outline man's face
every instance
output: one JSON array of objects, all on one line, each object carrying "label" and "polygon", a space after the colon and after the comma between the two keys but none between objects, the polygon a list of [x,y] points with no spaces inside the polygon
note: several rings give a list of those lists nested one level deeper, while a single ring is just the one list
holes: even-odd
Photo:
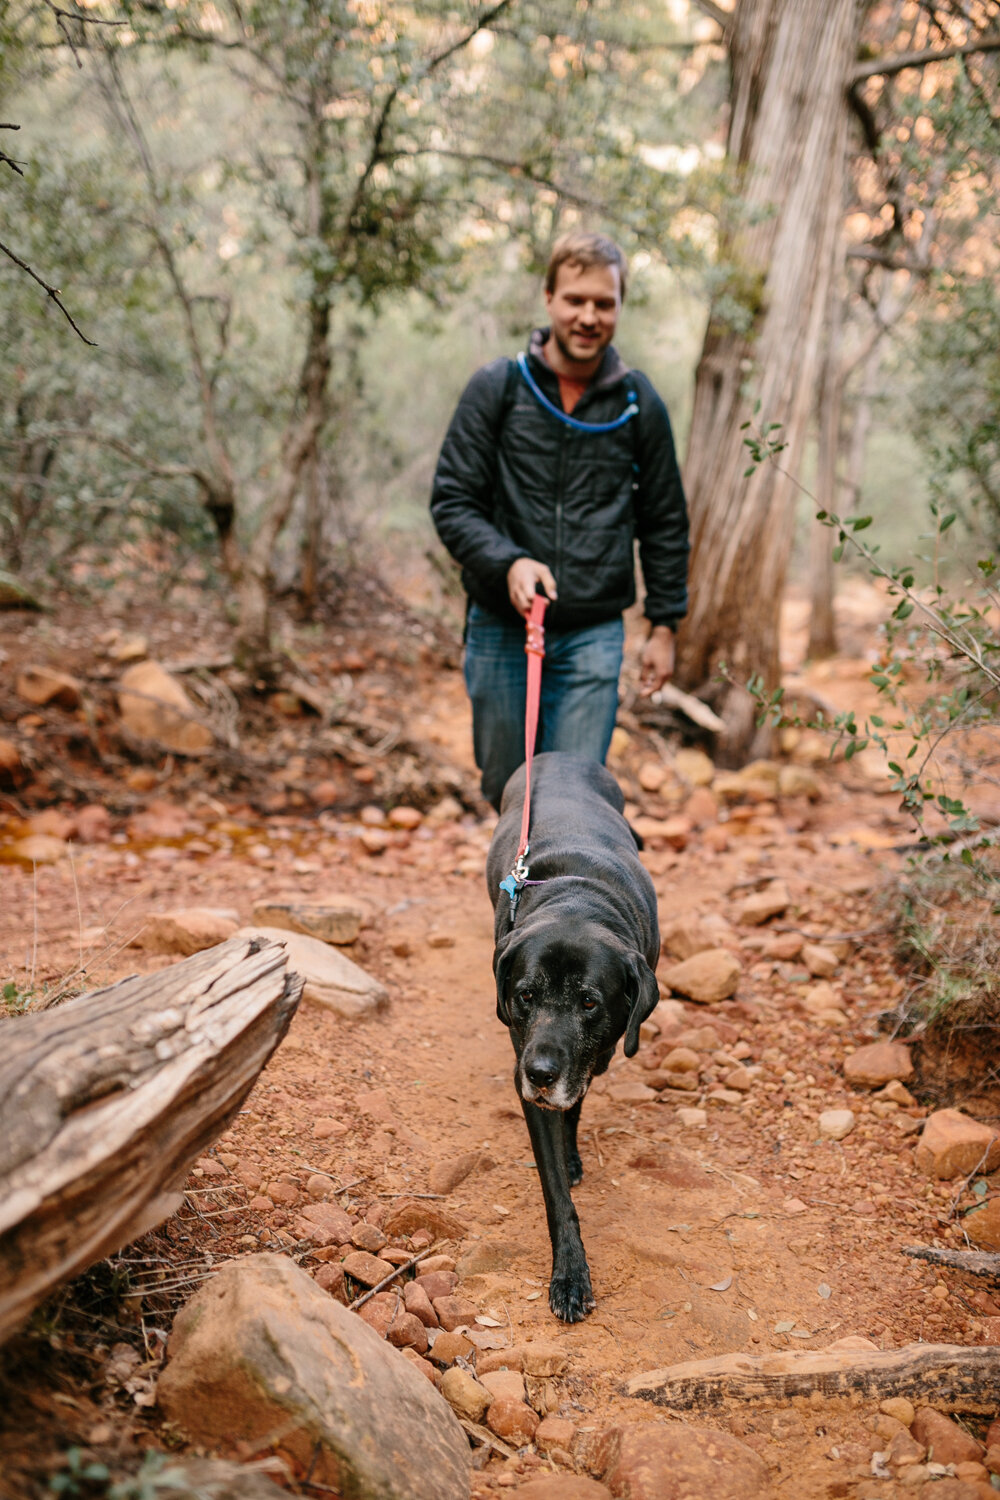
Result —
[{"label": "man's face", "polygon": [[621,307],[620,273],[617,266],[597,265],[585,268],[567,261],[558,267],[554,289],[545,295],[553,335],[560,354],[570,365],[595,367],[614,336]]}]

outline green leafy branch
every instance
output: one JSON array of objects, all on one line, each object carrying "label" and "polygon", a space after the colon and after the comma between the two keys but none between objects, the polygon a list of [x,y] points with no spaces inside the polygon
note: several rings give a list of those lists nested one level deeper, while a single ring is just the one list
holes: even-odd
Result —
[{"label": "green leafy branch", "polygon": [[[980,848],[993,841],[982,836],[978,819],[961,800],[927,786],[927,771],[942,741],[955,730],[993,717],[995,695],[1000,685],[999,644],[986,611],[997,602],[989,586],[998,566],[992,557],[978,561],[987,607],[950,599],[939,577],[940,545],[957,518],[934,501],[930,507],[934,523],[934,578],[932,602],[917,591],[913,566],[890,567],[878,556],[879,548],[860,536],[872,525],[872,516],[845,517],[820,509],[815,518],[838,534],[832,557],[838,563],[848,549],[865,560],[872,575],[886,582],[888,596],[896,601],[887,625],[889,658],[873,667],[868,680],[898,715],[891,723],[881,714],[871,714],[860,727],[853,709],[828,719],[820,713],[804,726],[834,735],[831,757],[842,743],[847,761],[872,744],[891,756],[890,735],[909,735],[911,744],[903,760],[888,760],[892,788],[925,834],[923,812],[931,801],[948,822],[948,832],[929,842],[939,843],[967,836],[979,836]],[[765,461],[773,464],[814,504],[816,498],[776,460],[783,447],[780,422],[763,424],[743,423],[751,461],[747,476]],[[930,683],[942,684],[947,669],[957,662],[965,679],[951,691],[940,691],[914,706],[901,696],[908,663],[917,662]],[[758,724],[803,725],[801,718],[786,716],[782,686],[767,694],[762,678],[752,678],[746,686],[759,705]],[[925,651],[926,632],[939,643],[936,651]],[[961,852],[963,863],[973,862],[968,845]],[[902,636],[906,651],[897,649]]]}]

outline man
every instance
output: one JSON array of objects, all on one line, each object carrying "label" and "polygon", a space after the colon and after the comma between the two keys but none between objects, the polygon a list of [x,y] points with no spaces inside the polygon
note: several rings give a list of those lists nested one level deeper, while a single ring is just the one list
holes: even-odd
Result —
[{"label": "man", "polygon": [[635,599],[633,541],[638,539],[650,631],[641,657],[640,692],[647,697],[673,674],[675,627],[686,611],[688,539],[686,508],[667,410],[646,376],[625,366],[612,343],[626,288],[627,264],[619,247],[605,236],[579,231],[560,238],[553,250],[544,285],[550,328],[534,332],[526,356],[493,361],[471,377],[444,440],[434,480],[431,509],[438,535],[461,567],[468,600],[465,673],[473,710],[474,747],[484,795],[498,809],[505,781],[523,760],[526,671],[524,618],[539,587],[549,599],[537,750],[563,750],[604,762],[614,728],[624,633],[622,613]]}]

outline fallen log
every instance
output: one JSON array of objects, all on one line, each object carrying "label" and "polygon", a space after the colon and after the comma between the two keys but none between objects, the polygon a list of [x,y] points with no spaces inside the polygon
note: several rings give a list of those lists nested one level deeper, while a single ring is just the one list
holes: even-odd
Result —
[{"label": "fallen log", "polygon": [[164,1220],[184,1201],[179,1189],[193,1161],[233,1118],[288,1027],[301,993],[302,980],[287,972],[284,948],[248,938],[233,939],[151,975],[137,976],[68,1001],[53,1010],[6,1021],[0,1031],[0,1340],[8,1337],[53,1288]]},{"label": "fallen log", "polygon": [[825,1396],[858,1394],[876,1402],[899,1395],[940,1409],[995,1415],[1000,1374],[1000,1347],[917,1344],[887,1351],[846,1349],[793,1351],[754,1356],[739,1353],[703,1360],[690,1361],[631,1377],[625,1386],[628,1395],[680,1410],[717,1406],[726,1401],[781,1402],[819,1390]]},{"label": "fallen log", "polygon": [[962,1270],[974,1275],[1000,1279],[1000,1254],[987,1252],[951,1250],[927,1246],[911,1246],[902,1248],[905,1255],[932,1263]]}]

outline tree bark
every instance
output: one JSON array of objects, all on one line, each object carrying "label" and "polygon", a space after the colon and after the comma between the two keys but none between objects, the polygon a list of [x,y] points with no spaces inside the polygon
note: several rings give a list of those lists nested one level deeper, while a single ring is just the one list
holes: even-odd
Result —
[{"label": "tree bark", "polygon": [[[752,704],[742,683],[757,674],[770,689],[779,683],[779,613],[792,537],[794,482],[819,372],[824,318],[838,241],[848,120],[844,81],[854,59],[862,8],[860,0],[741,0],[731,32],[731,119],[727,152],[742,185],[740,222],[724,230],[721,256],[734,268],[724,295],[741,303],[750,322],[745,331],[734,326],[719,298],[712,307],[698,370],[685,478],[692,519],[691,613],[680,635],[678,684],[705,692],[723,662],[733,682],[715,700],[728,726],[717,748],[720,759],[737,764],[760,747]],[[744,478],[748,460],[742,424],[752,420],[757,399],[762,422],[781,422],[787,447],[780,466],[765,462]]]},{"label": "tree bark", "polygon": [[195,1158],[231,1121],[287,1029],[301,994],[302,980],[286,973],[286,954],[280,946],[237,938],[152,975],[132,978],[72,1000],[48,1012],[4,1022],[0,1076],[0,1342],[4,1341],[54,1287],[170,1216],[184,1199],[178,1188]]},{"label": "tree bark", "polygon": [[[842,334],[845,296],[840,265],[830,284],[827,323],[819,393],[816,503],[814,509],[828,513],[837,511],[838,469],[843,405]],[[831,529],[813,517],[810,530],[810,611],[807,655],[814,660],[833,656],[837,649],[834,608],[835,578],[833,555],[834,536]],[[836,259],[842,260],[839,247]]]},{"label": "tree bark", "polygon": [[1000,1377],[1000,1348],[920,1344],[899,1349],[879,1351],[838,1350],[796,1351],[755,1356],[735,1354],[684,1363],[632,1377],[626,1385],[627,1394],[679,1410],[712,1408],[728,1400],[785,1402],[816,1390],[827,1396],[858,1392],[875,1401],[899,1396],[944,1409],[991,1415],[996,1411],[997,1382]]}]

